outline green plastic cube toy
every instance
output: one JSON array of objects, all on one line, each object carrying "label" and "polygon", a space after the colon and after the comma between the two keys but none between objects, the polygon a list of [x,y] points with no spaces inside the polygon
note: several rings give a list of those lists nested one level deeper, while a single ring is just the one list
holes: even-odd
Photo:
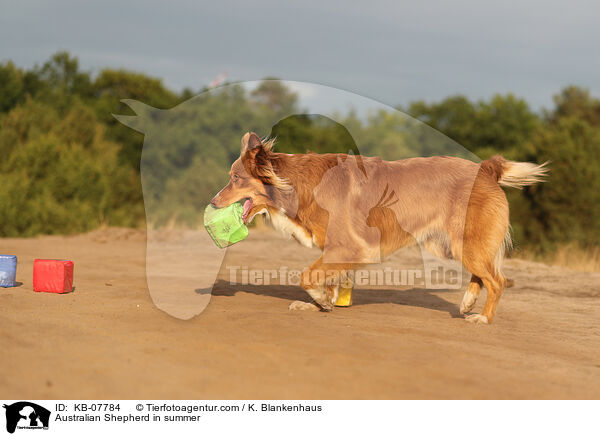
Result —
[{"label": "green plastic cube toy", "polygon": [[238,242],[244,239],[248,236],[248,229],[242,219],[244,208],[240,203],[234,203],[229,206],[222,208],[216,208],[211,205],[207,206],[204,213],[204,225],[207,231],[215,243],[220,248],[225,248]]}]

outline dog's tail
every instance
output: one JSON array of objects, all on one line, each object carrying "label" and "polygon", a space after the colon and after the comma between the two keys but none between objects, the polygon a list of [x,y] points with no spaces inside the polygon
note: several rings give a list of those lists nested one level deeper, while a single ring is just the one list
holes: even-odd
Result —
[{"label": "dog's tail", "polygon": [[549,161],[539,165],[527,162],[517,162],[507,160],[501,156],[495,156],[481,163],[481,170],[491,175],[501,186],[521,189],[525,186],[533,185],[540,182],[544,182],[549,170],[548,166]]}]

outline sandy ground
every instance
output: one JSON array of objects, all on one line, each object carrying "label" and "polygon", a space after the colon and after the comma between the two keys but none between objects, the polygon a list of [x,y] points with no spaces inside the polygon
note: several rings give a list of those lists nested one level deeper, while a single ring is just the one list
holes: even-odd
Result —
[{"label": "sandy ground", "polygon": [[[146,233],[124,229],[106,229],[79,236],[0,240],[0,252],[19,256],[18,287],[0,290],[0,397],[19,399],[203,398],[220,399],[300,399],[513,398],[600,398],[600,274],[581,273],[518,260],[507,260],[504,271],[517,283],[504,293],[495,322],[491,326],[467,324],[457,311],[464,290],[428,290],[412,287],[357,289],[354,307],[336,309],[333,313],[288,312],[290,302],[309,299],[297,286],[229,284],[229,265],[250,265],[256,268],[305,267],[318,257],[318,252],[279,238],[269,230],[253,230],[249,239],[229,249],[208,306],[201,314],[188,320],[177,319],[157,308],[150,297],[145,278]],[[33,293],[32,289],[33,258],[67,258],[75,261],[75,290],[67,295]],[[386,265],[408,264],[416,259],[414,250],[395,255]],[[194,265],[192,256],[181,256],[180,263]],[[485,300],[484,290],[475,309],[480,311]],[[197,291],[198,299],[208,297]]]}]

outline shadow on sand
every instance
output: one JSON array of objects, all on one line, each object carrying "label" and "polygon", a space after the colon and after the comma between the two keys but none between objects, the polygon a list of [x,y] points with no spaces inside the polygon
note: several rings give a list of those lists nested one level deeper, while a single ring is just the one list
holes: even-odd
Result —
[{"label": "shadow on sand", "polygon": [[[423,308],[446,312],[452,317],[461,317],[458,306],[443,299],[433,293],[452,292],[444,289],[429,290],[418,288],[408,290],[376,289],[354,289],[353,294],[353,305],[358,306],[372,304],[382,304],[389,303]],[[309,296],[299,286],[283,285],[276,284],[270,285],[231,284],[224,280],[219,280],[213,285],[212,296],[233,296],[238,292],[244,292],[257,295],[273,297],[293,301],[297,300],[310,301]]]}]

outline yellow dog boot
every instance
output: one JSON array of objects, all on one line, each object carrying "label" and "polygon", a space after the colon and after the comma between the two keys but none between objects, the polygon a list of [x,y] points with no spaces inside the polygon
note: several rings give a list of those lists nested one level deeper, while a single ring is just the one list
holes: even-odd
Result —
[{"label": "yellow dog boot", "polygon": [[335,306],[340,307],[348,307],[352,305],[352,286],[340,286],[339,289],[338,296],[334,304]]}]

